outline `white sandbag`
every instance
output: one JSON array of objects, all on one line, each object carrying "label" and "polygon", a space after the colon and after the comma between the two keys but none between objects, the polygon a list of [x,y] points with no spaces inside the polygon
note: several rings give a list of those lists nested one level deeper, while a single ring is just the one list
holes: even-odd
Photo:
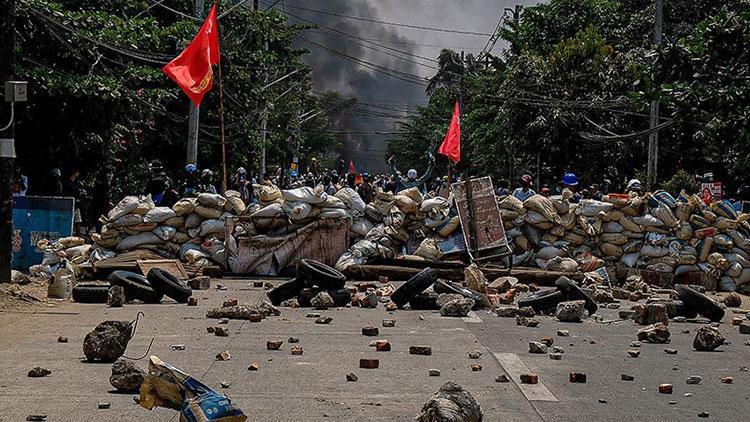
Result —
[{"label": "white sandbag", "polygon": [[604,222],[617,222],[624,217],[624,215],[621,210],[615,209],[609,212],[600,212],[597,216]]},{"label": "white sandbag", "polygon": [[223,221],[216,219],[211,219],[203,222],[200,227],[189,232],[190,235],[194,237],[202,237],[213,236],[222,237],[225,233],[225,225]]},{"label": "white sandbag", "polygon": [[113,229],[125,227],[129,227],[137,225],[143,222],[143,218],[141,215],[133,214],[129,214],[122,216],[111,222],[107,226]]},{"label": "white sandbag", "polygon": [[89,244],[80,244],[80,245],[69,247],[65,249],[65,255],[68,260],[73,260],[79,257],[87,257],[92,250],[93,246]]},{"label": "white sandbag", "polygon": [[199,205],[195,207],[194,213],[197,214],[205,219],[218,219],[223,213],[221,209],[214,208],[209,206]]},{"label": "white sandbag", "polygon": [[647,244],[643,246],[640,252],[641,255],[645,257],[658,258],[667,255],[669,252],[668,248],[659,246],[649,245],[651,244]]},{"label": "white sandbag", "polygon": [[148,211],[143,218],[143,222],[148,223],[162,223],[169,219],[177,216],[176,212],[172,209],[168,207],[155,207]]},{"label": "white sandbag", "polygon": [[603,226],[603,231],[606,233],[621,233],[624,231],[623,227],[619,223],[614,221],[606,222]]},{"label": "white sandbag", "polygon": [[172,208],[175,212],[177,216],[183,216],[192,213],[197,205],[197,200],[194,198],[182,198],[175,203]]},{"label": "white sandbag", "polygon": [[174,227],[162,225],[155,228],[152,232],[154,234],[162,240],[167,241],[171,240],[175,235],[177,231]]},{"label": "white sandbag", "polygon": [[59,238],[56,242],[64,249],[80,246],[85,244],[85,240],[83,238],[76,236],[68,236],[66,237]]},{"label": "white sandbag", "polygon": [[569,273],[573,273],[577,271],[578,267],[578,263],[574,260],[570,258],[559,257],[555,257],[547,261],[544,269],[551,271],[557,271]]},{"label": "white sandbag", "polygon": [[158,245],[163,243],[164,241],[157,236],[151,232],[145,232],[129,236],[125,238],[114,248],[118,251],[123,251],[136,249],[145,245]]},{"label": "white sandbag", "polygon": [[500,209],[505,209],[514,211],[522,215],[525,211],[523,202],[511,195],[507,195],[507,196],[503,198],[498,201],[498,205]]},{"label": "white sandbag", "polygon": [[252,214],[251,213],[251,218],[262,217],[277,217],[283,215],[284,211],[281,204],[277,203],[272,204],[264,207]]},{"label": "white sandbag", "polygon": [[340,209],[334,208],[336,209],[323,209],[318,218],[323,220],[330,219],[350,218],[352,216],[344,209]]},{"label": "white sandbag", "polygon": [[750,283],[750,268],[745,268],[742,272],[740,276],[734,279],[737,285],[737,286],[744,285]]},{"label": "white sandbag", "polygon": [[746,251],[750,251],[750,239],[741,232],[737,230],[727,230],[726,232],[731,238],[735,246]]},{"label": "white sandbag", "polygon": [[434,198],[428,199],[423,201],[420,206],[420,211],[427,213],[431,211],[436,208],[450,208],[450,202],[445,198],[439,196]]},{"label": "white sandbag", "polygon": [[632,221],[637,224],[644,227],[657,227],[665,225],[660,219],[650,214],[645,214],[647,215],[641,216],[632,217]]},{"label": "white sandbag", "polygon": [[272,203],[279,203],[283,202],[283,197],[282,193],[280,189],[274,185],[254,185],[254,190],[257,195],[260,202],[264,205],[268,205]]},{"label": "white sandbag", "polygon": [[553,246],[545,246],[540,249],[535,253],[535,257],[545,260],[549,260],[556,257],[560,256],[564,256],[563,251]]},{"label": "white sandbag", "polygon": [[[348,206],[340,199],[332,195],[326,195],[326,200],[319,205],[319,207],[324,208],[337,208],[344,209]],[[387,210],[389,210],[392,204],[387,206]]]},{"label": "white sandbag", "polygon": [[297,219],[295,220],[303,219],[308,217],[312,211],[312,206],[308,203],[300,201],[286,201],[282,204],[282,208],[287,215],[292,219]]},{"label": "white sandbag", "polygon": [[366,236],[373,227],[373,224],[368,220],[364,218],[356,218],[352,223],[350,230],[362,237]]},{"label": "white sandbag", "polygon": [[593,217],[597,216],[601,211],[606,213],[612,211],[614,207],[613,204],[595,200],[581,200],[578,205],[576,212],[578,215],[582,215],[588,217]]},{"label": "white sandbag", "polygon": [[744,268],[737,262],[730,262],[730,266],[729,267],[725,272],[726,275],[730,277],[735,278],[740,276]]},{"label": "white sandbag", "polygon": [[317,193],[312,187],[301,187],[301,188],[286,190],[282,191],[282,196],[285,201],[301,202],[309,204],[321,204],[327,201],[328,195],[323,192]]},{"label": "white sandbag", "polygon": [[562,195],[556,195],[554,196],[550,196],[549,199],[554,207],[558,215],[565,214],[570,211],[570,203],[567,199],[563,199]]},{"label": "white sandbag", "polygon": [[668,227],[673,228],[678,225],[678,221],[669,207],[662,203],[657,207],[652,210],[653,215],[661,221]]},{"label": "white sandbag", "polygon": [[366,206],[364,202],[355,190],[350,188],[343,188],[336,193],[335,196],[343,201],[349,209],[353,210],[359,213],[363,214]]},{"label": "white sandbag", "polygon": [[439,229],[438,234],[443,237],[447,238],[449,236],[454,232],[460,227],[460,221],[458,216],[453,216],[446,225]]},{"label": "white sandbag", "polygon": [[397,192],[397,196],[400,195],[406,196],[413,200],[418,206],[422,204],[423,198],[421,193],[417,187],[413,187],[411,188],[405,189],[401,191]]},{"label": "white sandbag", "polygon": [[203,220],[203,218],[197,214],[193,213],[190,213],[185,219],[184,228],[187,229],[191,229],[199,227]]},{"label": "white sandbag", "polygon": [[123,216],[131,213],[138,205],[140,199],[136,196],[126,196],[112,209],[108,212],[107,216],[107,220],[111,222]]},{"label": "white sandbag", "polygon": [[92,241],[98,246],[107,249],[111,249],[115,247],[123,239],[119,236],[113,237],[103,237],[100,233],[95,233],[91,235]]},{"label": "white sandbag", "polygon": [[555,208],[550,199],[539,194],[535,194],[523,202],[524,208],[529,211],[534,211],[542,215],[546,221],[558,224],[561,222],[560,218]]},{"label": "white sandbag", "polygon": [[[225,206],[224,205],[225,210],[231,211],[237,215],[243,215],[247,208],[239,193],[239,192],[234,191],[228,191],[224,193],[227,196]],[[231,196],[230,192],[232,192]]]},{"label": "white sandbag", "polygon": [[201,205],[208,207],[217,208],[223,208],[226,202],[226,198],[219,194],[206,193],[202,193],[197,196],[197,202]]},{"label": "white sandbag", "polygon": [[624,263],[627,267],[634,268],[636,267],[638,261],[639,255],[638,253],[626,253],[628,254],[623,254],[620,259],[620,261]]}]

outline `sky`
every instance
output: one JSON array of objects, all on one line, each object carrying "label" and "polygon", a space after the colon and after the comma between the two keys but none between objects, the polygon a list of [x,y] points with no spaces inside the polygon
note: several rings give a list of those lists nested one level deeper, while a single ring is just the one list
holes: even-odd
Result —
[{"label": "sky", "polygon": [[[342,153],[343,159],[354,161],[358,171],[381,172],[385,170],[386,139],[395,136],[381,133],[398,131],[394,123],[417,106],[427,101],[423,85],[414,82],[418,78],[429,78],[434,74],[436,65],[434,61],[443,47],[476,54],[482,51],[490,37],[486,35],[472,35],[434,31],[368,22],[331,15],[330,13],[410,25],[490,34],[494,32],[506,8],[513,8],[516,4],[535,5],[538,0],[464,0],[458,1],[436,0],[281,0],[273,7],[287,14],[290,23],[318,23],[319,29],[303,31],[297,46],[311,50],[304,59],[313,69],[314,89],[318,92],[336,90],[346,96],[358,98],[360,104],[338,123],[337,129],[353,133],[342,136],[345,144]],[[503,45],[499,41],[492,52],[499,55]],[[273,0],[261,0],[261,7],[270,5]]]}]

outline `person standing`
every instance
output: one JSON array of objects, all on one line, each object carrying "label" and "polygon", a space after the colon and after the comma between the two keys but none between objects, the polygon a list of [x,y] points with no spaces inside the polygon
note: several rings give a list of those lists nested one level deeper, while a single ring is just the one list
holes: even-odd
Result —
[{"label": "person standing", "polygon": [[435,160],[434,156],[430,152],[429,157],[429,162],[428,167],[423,177],[417,178],[418,174],[416,169],[410,169],[407,173],[407,178],[405,181],[396,167],[395,158],[396,157],[392,156],[387,160],[391,168],[392,174],[395,179],[396,191],[397,192],[414,187],[417,187],[422,193],[426,193],[425,183],[429,180],[432,174]]},{"label": "person standing", "polygon": [[521,177],[521,186],[513,191],[513,196],[523,202],[524,201],[537,193],[531,188],[532,182],[532,177],[527,174]]},{"label": "person standing", "polygon": [[201,174],[201,178],[200,183],[198,187],[198,193],[205,193],[216,194],[217,192],[215,185],[213,183],[213,172],[209,169],[204,169]]},{"label": "person standing", "polygon": [[28,183],[28,177],[22,174],[21,165],[17,163],[14,170],[14,177],[12,183],[12,195],[15,197],[25,196],[29,186]]},{"label": "person standing", "polygon": [[359,195],[365,204],[370,204],[375,198],[375,189],[370,179],[370,175],[367,173],[363,173],[362,178],[363,182],[357,187],[357,191]]},{"label": "person standing", "polygon": [[99,216],[106,215],[114,206],[112,199],[112,185],[114,174],[114,168],[108,165],[101,169],[95,181],[93,195],[93,212],[91,218],[93,220],[93,224],[96,228],[97,232],[101,232],[102,224],[99,220]]},{"label": "person standing", "polygon": [[80,181],[80,171],[77,169],[73,169],[66,179],[63,188],[63,195],[66,196],[75,198],[74,213],[74,234],[80,233],[82,220],[82,214],[81,210],[83,206],[82,200],[87,197],[85,189]]},{"label": "person standing", "polygon": [[171,185],[171,181],[167,175],[160,160],[153,160],[149,166],[151,172],[151,176],[144,190],[144,194],[150,195],[155,205],[160,205],[165,194]]}]

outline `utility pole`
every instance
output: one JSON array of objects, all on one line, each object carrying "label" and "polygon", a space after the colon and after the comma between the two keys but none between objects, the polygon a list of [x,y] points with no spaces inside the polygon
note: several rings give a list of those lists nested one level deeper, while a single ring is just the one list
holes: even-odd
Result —
[{"label": "utility pole", "polygon": [[[200,107],[196,107],[191,101],[190,106],[189,126],[188,133],[187,154],[187,158],[186,160],[187,164],[197,164],[198,141],[199,133],[199,125]],[[195,0],[195,13],[199,20],[203,20],[204,16],[204,0]]]},{"label": "utility pole", "polygon": [[[0,282],[10,282],[11,278],[12,243],[13,229],[12,218],[13,200],[11,186],[14,169],[15,154],[14,149],[14,125],[12,113],[9,126],[4,132],[0,132]],[[4,87],[6,81],[14,80],[15,52],[15,0],[0,0],[0,81]],[[0,129],[4,128],[6,112],[10,107],[2,107],[0,115]],[[7,102],[10,98],[5,98],[3,102]]]},{"label": "utility pole", "polygon": [[[659,132],[654,130],[659,124],[659,104],[658,100],[652,100],[650,114],[650,127],[652,131],[649,136],[647,174],[647,184],[648,188],[652,188],[656,184],[658,168],[658,152]],[[662,41],[662,31],[663,9],[664,0],[655,0],[655,14],[654,37],[654,44],[658,46]]]},{"label": "utility pole", "polygon": [[[266,173],[266,146],[267,130],[269,107],[269,103],[264,103],[264,107],[262,112],[261,129],[261,167],[260,174],[261,180]],[[268,82],[268,70],[265,64],[263,66],[264,80],[263,85],[265,86]],[[268,51],[268,40],[265,38],[263,47],[264,51]]]}]

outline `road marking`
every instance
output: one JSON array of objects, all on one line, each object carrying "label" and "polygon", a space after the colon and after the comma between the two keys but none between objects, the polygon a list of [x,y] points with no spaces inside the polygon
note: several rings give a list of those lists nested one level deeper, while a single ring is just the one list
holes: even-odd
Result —
[{"label": "road marking", "polygon": [[537,384],[520,384],[520,374],[527,374],[533,372],[523,362],[517,354],[509,353],[493,353],[499,364],[504,368],[508,375],[519,388],[526,398],[530,401],[559,401],[545,385],[541,381]]},{"label": "road marking", "polygon": [[471,311],[467,314],[467,317],[462,317],[462,321],[469,323],[483,323],[483,321],[475,312]]}]

